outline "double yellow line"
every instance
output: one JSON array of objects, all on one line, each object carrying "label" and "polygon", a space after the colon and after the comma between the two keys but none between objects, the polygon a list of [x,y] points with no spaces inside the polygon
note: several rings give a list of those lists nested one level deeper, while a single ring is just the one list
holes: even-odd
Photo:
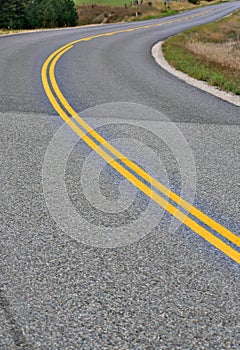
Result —
[{"label": "double yellow line", "polygon": [[[56,111],[78,136],[101,157],[123,176],[145,194],[157,203],[168,212],[214,246],[238,263],[240,263],[240,254],[237,249],[240,245],[240,237],[230,231],[199,210],[166,187],[146,172],[125,156],[108,142],[85,122],[70,105],[61,92],[57,83],[55,75],[55,66],[59,59],[77,43],[87,41],[106,36],[111,36],[116,34],[129,32],[142,29],[146,29],[184,20],[199,16],[198,14],[178,19],[172,20],[165,22],[137,27],[124,30],[120,30],[83,38],[79,39],[61,47],[50,55],[43,64],[42,71],[42,80],[43,86],[49,100]],[[225,242],[203,226],[204,224],[213,230],[225,240]],[[176,205],[182,207],[179,209],[165,199],[162,195],[173,201]],[[201,15],[211,12],[212,10],[201,12]],[[142,180],[135,176],[131,171],[142,178]],[[195,219],[188,217],[189,212]],[[146,185],[143,180],[147,181],[150,185]],[[202,222],[202,224],[197,223],[194,219]],[[122,163],[128,167],[121,165]]]}]

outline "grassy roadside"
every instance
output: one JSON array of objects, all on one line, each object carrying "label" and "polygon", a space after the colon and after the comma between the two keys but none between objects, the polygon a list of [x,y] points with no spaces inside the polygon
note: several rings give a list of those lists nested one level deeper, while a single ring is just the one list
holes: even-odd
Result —
[{"label": "grassy roadside", "polygon": [[240,10],[232,15],[219,21],[190,29],[185,32],[168,39],[163,45],[163,52],[168,62],[177,69],[199,80],[202,80],[221,89],[240,96]]},{"label": "grassy roadside", "polygon": [[0,36],[3,35],[7,35],[21,33],[32,33],[41,31],[56,30],[62,29],[64,28],[60,28],[56,27],[58,28],[46,28],[30,29],[16,29],[18,30],[10,29],[12,30],[4,29],[0,29]]},{"label": "grassy roadside", "polygon": [[0,35],[13,34],[15,34],[21,32],[26,32],[26,30],[9,30],[5,29],[7,30],[3,29],[0,29]]}]

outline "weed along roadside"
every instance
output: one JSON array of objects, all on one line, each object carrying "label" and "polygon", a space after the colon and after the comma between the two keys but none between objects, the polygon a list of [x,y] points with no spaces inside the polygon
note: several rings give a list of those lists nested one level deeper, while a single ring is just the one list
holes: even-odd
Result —
[{"label": "weed along roadside", "polygon": [[170,65],[194,78],[204,81],[211,85],[216,86],[222,90],[232,93],[236,95],[240,95],[240,10],[230,16],[219,21],[193,28],[166,40],[163,46],[163,52],[166,59]]}]

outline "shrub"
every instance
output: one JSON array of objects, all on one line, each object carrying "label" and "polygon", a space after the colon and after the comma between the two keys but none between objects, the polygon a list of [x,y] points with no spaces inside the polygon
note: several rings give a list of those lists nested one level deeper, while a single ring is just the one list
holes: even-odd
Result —
[{"label": "shrub", "polygon": [[194,4],[199,4],[200,2],[200,0],[188,0],[189,3]]}]

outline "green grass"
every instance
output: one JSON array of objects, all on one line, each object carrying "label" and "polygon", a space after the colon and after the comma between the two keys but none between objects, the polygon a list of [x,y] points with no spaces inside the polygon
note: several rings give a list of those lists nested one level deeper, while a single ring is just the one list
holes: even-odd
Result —
[{"label": "green grass", "polygon": [[[237,60],[235,66],[231,64],[230,60],[240,56],[239,34],[240,32],[240,10],[230,17],[217,22],[193,28],[185,32],[170,38],[163,44],[163,50],[165,57],[169,63],[177,69],[199,80],[205,81],[211,85],[216,86],[225,91],[240,95],[240,66]],[[231,50],[228,48],[231,43],[233,43]],[[195,50],[192,49],[192,42],[195,46]],[[219,56],[219,48],[222,50]],[[205,50],[200,52],[199,48]]]},{"label": "green grass", "polygon": [[233,77],[229,74],[223,72],[215,67],[210,67],[205,63],[198,59],[192,54],[188,52],[181,48],[177,48],[169,45],[163,47],[163,50],[165,57],[169,63],[177,69],[199,80],[205,81],[212,85],[217,86],[223,90],[232,92],[240,96],[240,88],[239,83],[235,81]]}]

